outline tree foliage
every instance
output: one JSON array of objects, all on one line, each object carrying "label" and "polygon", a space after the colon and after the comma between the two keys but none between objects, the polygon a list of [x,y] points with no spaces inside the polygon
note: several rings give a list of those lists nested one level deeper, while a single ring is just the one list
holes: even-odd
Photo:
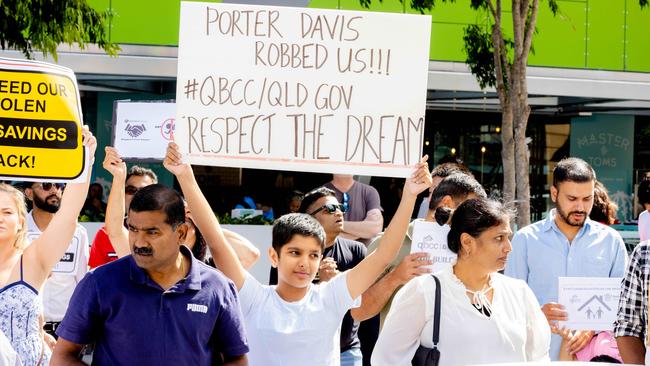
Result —
[{"label": "tree foliage", "polygon": [[[484,24],[470,24],[465,28],[463,38],[467,64],[477,80],[481,88],[494,87],[500,103],[502,123],[501,134],[503,169],[503,197],[505,201],[514,203],[517,210],[516,222],[520,228],[530,223],[529,153],[526,135],[527,124],[531,109],[528,102],[528,91],[526,75],[529,54],[533,51],[532,44],[535,33],[540,0],[470,0],[470,8],[486,14]],[[432,9],[436,4],[435,0],[410,0],[410,7],[423,13]],[[545,0],[554,16],[559,12],[557,0]],[[509,20],[512,25],[512,35],[504,33],[504,25]],[[502,8],[503,2],[512,4],[509,12]],[[641,7],[648,7],[648,0],[638,0]],[[359,0],[362,5],[369,6],[372,0]],[[439,0],[453,4],[456,0]]]},{"label": "tree foliage", "polygon": [[60,44],[78,44],[82,49],[88,44],[96,44],[110,55],[116,55],[119,48],[116,44],[110,42],[107,32],[109,22],[111,15],[110,11],[99,12],[92,8],[86,0],[0,0],[0,46],[4,49],[16,49],[20,51],[28,58],[33,58],[34,50],[40,50],[45,55],[51,54],[56,60],[57,56],[56,48]]}]

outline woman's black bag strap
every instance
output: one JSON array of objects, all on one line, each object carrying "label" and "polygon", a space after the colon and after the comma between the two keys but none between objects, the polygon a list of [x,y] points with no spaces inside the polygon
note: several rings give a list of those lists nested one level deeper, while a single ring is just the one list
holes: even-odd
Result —
[{"label": "woman's black bag strap", "polygon": [[441,303],[441,288],[439,279],[434,275],[431,276],[434,278],[436,284],[435,295],[434,321],[433,328],[433,342],[434,348],[438,348],[437,347],[439,340],[440,321]]},{"label": "woman's black bag strap", "polygon": [[438,349],[440,323],[441,301],[441,288],[439,279],[435,275],[431,275],[434,279],[436,285],[435,292],[435,300],[433,320],[433,348],[428,348],[421,345],[418,348],[412,360],[412,366],[436,366],[439,364],[440,356],[440,352]]}]

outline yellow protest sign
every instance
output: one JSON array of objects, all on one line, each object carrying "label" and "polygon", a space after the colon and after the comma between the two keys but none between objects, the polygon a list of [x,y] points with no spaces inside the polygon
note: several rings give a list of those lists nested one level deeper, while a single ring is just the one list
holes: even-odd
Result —
[{"label": "yellow protest sign", "polygon": [[84,171],[84,153],[81,137],[82,114],[76,78],[70,69],[46,63],[22,60],[0,59],[0,177],[11,179],[40,180],[74,180]]}]

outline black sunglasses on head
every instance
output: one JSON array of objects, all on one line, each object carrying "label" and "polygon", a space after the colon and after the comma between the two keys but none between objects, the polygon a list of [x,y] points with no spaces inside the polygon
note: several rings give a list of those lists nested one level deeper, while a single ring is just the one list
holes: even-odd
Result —
[{"label": "black sunglasses on head", "polygon": [[344,214],[347,210],[347,205],[339,204],[326,204],[316,209],[309,214],[312,215],[312,216],[323,210],[327,210],[328,213],[331,214],[335,213],[338,209],[339,210]]}]

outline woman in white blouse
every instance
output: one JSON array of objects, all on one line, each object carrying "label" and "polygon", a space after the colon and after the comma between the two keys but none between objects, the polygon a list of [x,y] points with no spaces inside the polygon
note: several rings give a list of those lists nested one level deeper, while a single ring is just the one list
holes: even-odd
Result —
[{"label": "woman in white blouse", "polygon": [[[441,285],[440,339],[438,345],[441,355],[439,364],[446,366],[504,362],[549,361],[550,331],[546,320],[534,295],[525,282],[501,275],[497,272],[504,268],[508,254],[512,248],[509,238],[512,233],[509,227],[510,213],[502,204],[495,201],[482,199],[471,199],[461,204],[452,215],[448,243],[448,248],[458,254],[457,264],[435,274],[439,278]],[[432,344],[435,282],[431,275],[423,275],[411,281],[400,290],[396,296],[374,350],[371,361],[374,366],[388,365],[393,366],[411,365],[411,361],[419,345],[431,348]]]}]

